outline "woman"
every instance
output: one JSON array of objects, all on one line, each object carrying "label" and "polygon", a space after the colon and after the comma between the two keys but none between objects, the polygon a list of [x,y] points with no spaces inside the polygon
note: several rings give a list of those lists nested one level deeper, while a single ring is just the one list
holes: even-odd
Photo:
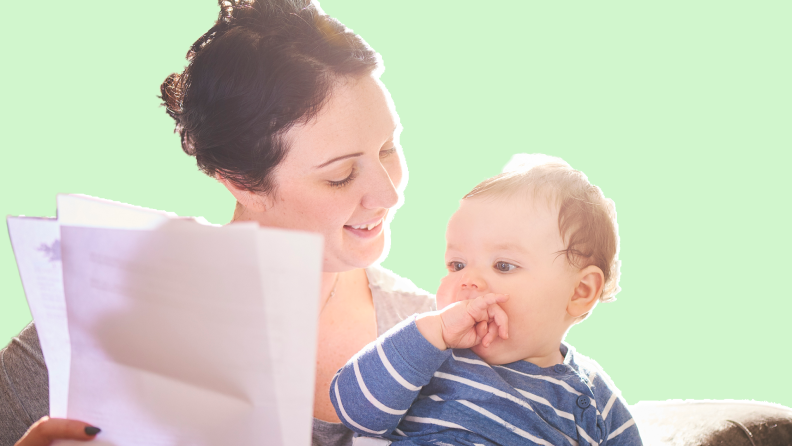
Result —
[{"label": "woman", "polygon": [[[323,344],[318,353],[314,414],[314,445],[351,444],[351,432],[341,425],[329,401],[329,386],[332,376],[352,355],[407,315],[432,309],[434,302],[432,296],[390,272],[372,265],[382,255],[387,239],[386,230],[391,213],[399,205],[407,174],[398,140],[400,125],[388,92],[378,78],[383,68],[378,55],[361,39],[306,1],[275,0],[267,1],[222,0],[219,20],[188,51],[189,64],[183,73],[170,75],[162,85],[162,97],[170,116],[174,118],[184,151],[195,157],[200,168],[223,184],[238,200],[232,221],[256,221],[263,225],[317,232],[325,236],[324,267],[320,297],[319,338]],[[7,400],[0,409],[14,442],[31,423],[47,413],[46,374],[34,328],[30,326],[4,352],[4,367],[8,378],[1,384],[0,395]],[[17,446],[45,445],[58,438],[89,440],[96,431],[83,422],[42,419],[30,428]]]}]

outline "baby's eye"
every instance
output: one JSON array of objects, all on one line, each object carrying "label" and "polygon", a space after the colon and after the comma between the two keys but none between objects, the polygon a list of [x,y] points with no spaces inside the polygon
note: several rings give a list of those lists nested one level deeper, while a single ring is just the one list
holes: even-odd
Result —
[{"label": "baby's eye", "polygon": [[495,266],[494,264],[495,269],[501,272],[509,272],[517,268],[515,265],[506,262],[500,261],[501,262],[496,262]]},{"label": "baby's eye", "polygon": [[465,267],[465,263],[454,261],[452,261],[447,263],[447,267],[449,271],[454,272],[461,270]]}]

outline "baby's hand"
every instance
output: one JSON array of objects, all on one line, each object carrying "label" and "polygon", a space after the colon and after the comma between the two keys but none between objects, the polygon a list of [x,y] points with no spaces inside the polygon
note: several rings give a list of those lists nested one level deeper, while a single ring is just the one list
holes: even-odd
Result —
[{"label": "baby's hand", "polygon": [[448,348],[469,348],[482,343],[486,348],[499,336],[504,339],[508,339],[508,316],[498,304],[508,300],[508,295],[500,294],[487,294],[476,298],[460,301],[449,305],[439,311],[419,316],[416,321],[417,326],[426,339],[441,350]]},{"label": "baby's hand", "polygon": [[499,334],[502,339],[508,339],[508,318],[505,312],[498,304],[508,300],[508,295],[500,294],[487,294],[474,299],[457,302],[446,307],[440,313],[443,340],[448,348],[469,348],[482,343],[486,348]]}]

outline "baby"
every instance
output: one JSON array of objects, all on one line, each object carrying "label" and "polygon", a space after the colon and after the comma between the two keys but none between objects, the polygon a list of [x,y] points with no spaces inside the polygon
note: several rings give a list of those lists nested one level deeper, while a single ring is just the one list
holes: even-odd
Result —
[{"label": "baby", "polygon": [[597,303],[614,300],[619,276],[618,239],[614,205],[586,177],[559,158],[524,154],[515,156],[503,173],[479,184],[464,197],[448,224],[445,261],[448,271],[437,292],[438,311],[410,317],[358,353],[336,375],[331,386],[331,398],[341,422],[361,436],[384,438],[376,444],[489,445],[641,445],[640,434],[619,392],[599,365],[562,341],[570,328],[590,315]]}]

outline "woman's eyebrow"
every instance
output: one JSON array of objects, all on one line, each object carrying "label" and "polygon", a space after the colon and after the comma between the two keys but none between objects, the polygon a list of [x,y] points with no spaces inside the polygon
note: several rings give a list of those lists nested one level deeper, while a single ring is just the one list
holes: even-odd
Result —
[{"label": "woman's eyebrow", "polygon": [[363,155],[363,152],[359,152],[355,153],[349,154],[334,158],[326,162],[314,167],[317,169],[324,167],[335,162],[354,157],[357,157]]}]

